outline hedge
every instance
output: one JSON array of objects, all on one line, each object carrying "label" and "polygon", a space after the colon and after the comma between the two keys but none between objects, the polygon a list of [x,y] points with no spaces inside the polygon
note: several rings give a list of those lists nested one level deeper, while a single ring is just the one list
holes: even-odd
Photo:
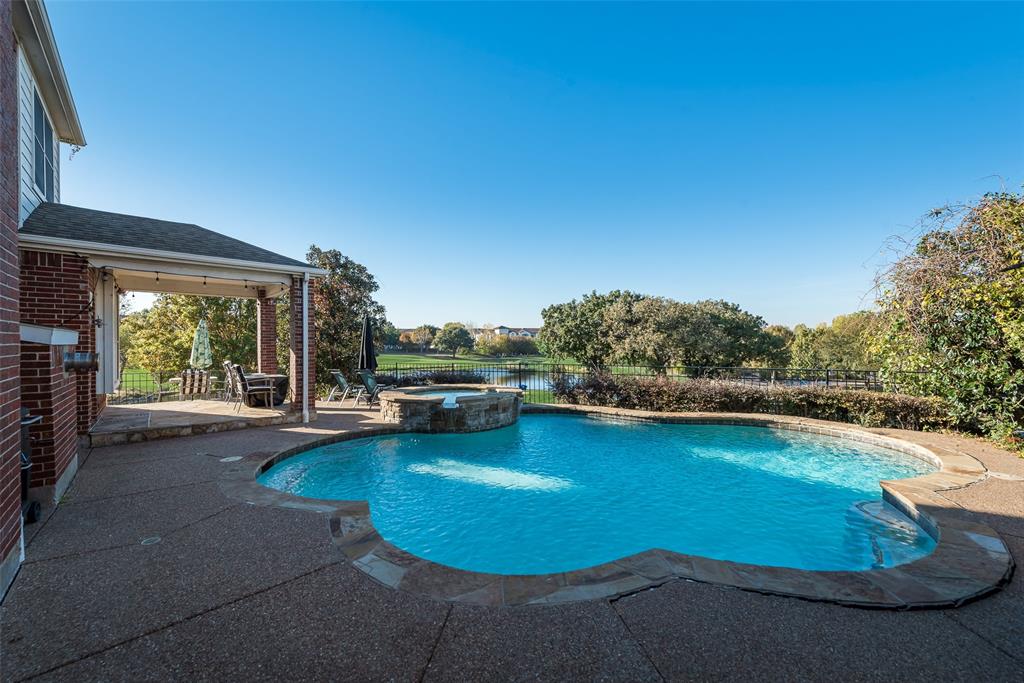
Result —
[{"label": "hedge", "polygon": [[381,385],[392,385],[400,387],[451,384],[483,384],[487,382],[484,375],[470,371],[462,371],[438,370],[436,371],[421,371],[404,374],[400,376],[387,374],[377,376],[377,382]]},{"label": "hedge", "polygon": [[794,387],[778,385],[752,386],[723,380],[621,377],[608,374],[597,374],[581,378],[566,375],[556,376],[552,381],[554,397],[569,404],[604,406],[662,412],[730,412],[786,415],[850,423],[868,427],[883,427],[917,430],[949,427],[948,412],[940,399],[870,391],[816,387]]}]

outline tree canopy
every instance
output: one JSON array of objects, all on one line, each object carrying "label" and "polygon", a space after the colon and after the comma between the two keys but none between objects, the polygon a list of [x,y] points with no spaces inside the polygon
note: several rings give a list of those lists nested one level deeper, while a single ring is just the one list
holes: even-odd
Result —
[{"label": "tree canopy", "polygon": [[428,324],[424,324],[414,329],[409,335],[409,342],[418,347],[421,354],[433,343],[435,335],[439,332],[439,328]]},{"label": "tree canopy", "polygon": [[450,322],[445,324],[433,339],[433,347],[441,351],[451,353],[453,357],[460,351],[468,352],[472,350],[474,345],[474,340],[472,335],[466,327],[462,323]]},{"label": "tree canopy", "polygon": [[124,367],[140,368],[153,372],[176,372],[188,367],[194,332],[200,320],[207,320],[214,368],[218,370],[225,359],[248,366],[256,364],[255,327],[255,300],[181,295],[159,294],[151,308],[127,315],[120,323],[119,337]]},{"label": "tree canopy", "polygon": [[1024,269],[1006,270],[1024,259],[1024,195],[1011,193],[990,193],[976,202],[932,211],[924,220],[920,237],[893,265],[879,275],[881,321],[874,345],[886,372],[928,370],[915,381],[902,384],[947,399],[960,426],[1005,440],[1024,423]]},{"label": "tree canopy", "polygon": [[637,364],[658,368],[673,366],[738,366],[755,359],[764,359],[779,353],[785,344],[767,332],[763,318],[745,311],[735,304],[718,300],[708,300],[689,303],[617,290],[606,294],[591,293],[577,300],[550,306],[541,311],[544,321],[539,344],[547,355],[558,358],[569,358],[596,367],[614,363]]},{"label": "tree canopy", "polygon": [[327,275],[316,282],[313,299],[316,323],[317,382],[323,384],[331,382],[329,370],[335,368],[349,373],[355,366],[360,346],[363,317],[369,315],[373,323],[378,344],[383,336],[389,334],[389,325],[385,316],[385,308],[372,297],[380,286],[366,267],[346,256],[336,249],[324,250],[312,244],[307,253],[306,262],[327,271]]},{"label": "tree canopy", "polygon": [[640,300],[643,296],[627,291],[616,290],[606,294],[590,293],[577,300],[549,306],[542,310],[543,325],[538,343],[542,351],[550,357],[558,359],[569,359],[595,367],[606,364],[612,356],[614,350],[606,320],[606,310],[617,302],[630,303]]},{"label": "tree canopy", "polygon": [[870,311],[861,311],[835,317],[830,324],[822,324],[812,328],[804,325],[797,325],[790,348],[792,366],[802,368],[871,369],[878,369],[879,359],[872,349],[874,329],[878,322],[877,314]]}]

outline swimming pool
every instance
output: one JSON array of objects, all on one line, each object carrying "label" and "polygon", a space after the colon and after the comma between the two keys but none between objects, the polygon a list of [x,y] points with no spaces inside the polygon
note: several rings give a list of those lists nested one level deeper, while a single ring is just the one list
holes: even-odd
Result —
[{"label": "swimming pool", "polygon": [[625,423],[573,416],[527,415],[512,427],[470,434],[406,434],[361,439],[315,448],[282,461],[258,477],[261,484],[311,499],[368,500],[374,525],[389,542],[420,557],[462,569],[503,574],[549,573],[589,567],[654,547],[723,560],[806,569],[858,570],[898,565],[928,554],[935,540],[882,500],[879,480],[912,477],[936,470],[935,466],[905,454],[847,440],[758,427],[714,425]]}]

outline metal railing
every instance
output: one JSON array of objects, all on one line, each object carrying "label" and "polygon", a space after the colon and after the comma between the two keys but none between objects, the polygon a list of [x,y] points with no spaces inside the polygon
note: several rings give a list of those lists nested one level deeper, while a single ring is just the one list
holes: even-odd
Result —
[{"label": "metal railing", "polygon": [[[659,368],[619,365],[607,366],[598,370],[586,365],[547,363],[482,363],[455,360],[449,363],[379,365],[377,369],[378,379],[383,383],[451,383],[465,380],[518,387],[524,389],[526,402],[547,403],[557,402],[552,383],[553,379],[583,379],[601,371],[618,377],[636,377],[651,378],[660,376],[679,381],[700,378],[713,379],[751,386],[821,387],[831,389],[855,389],[892,392],[906,391],[920,381],[926,373],[905,372],[883,377],[878,370],[856,370],[789,368],[705,367],[686,366]],[[118,390],[108,395],[108,405],[137,404],[179,400],[178,371],[160,371],[124,370]],[[223,394],[223,378],[216,376],[211,384],[210,398],[221,398]]]},{"label": "metal railing", "polygon": [[830,389],[853,389],[892,392],[906,391],[924,376],[924,372],[905,372],[883,376],[878,370],[856,370],[797,368],[702,367],[688,366],[657,368],[617,365],[595,369],[589,366],[574,364],[538,364],[530,363],[482,364],[457,360],[450,363],[380,365],[376,374],[385,382],[393,379],[401,383],[437,383],[435,379],[450,381],[444,376],[465,373],[477,376],[482,383],[515,386],[524,389],[526,402],[557,402],[553,392],[552,379],[582,379],[599,372],[619,377],[665,378],[681,381],[693,379],[712,379],[752,386],[820,387]]},{"label": "metal railing", "polygon": [[[107,395],[107,405],[140,404],[179,400],[181,398],[179,382],[181,377],[181,371],[149,371],[135,369],[123,371],[118,388]],[[213,375],[209,398],[222,398],[224,386],[222,377]]]}]

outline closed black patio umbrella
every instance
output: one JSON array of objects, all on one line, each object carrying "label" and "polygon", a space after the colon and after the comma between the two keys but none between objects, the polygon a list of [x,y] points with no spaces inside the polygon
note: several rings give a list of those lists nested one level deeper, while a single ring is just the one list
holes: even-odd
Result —
[{"label": "closed black patio umbrella", "polygon": [[365,315],[363,321],[358,370],[364,370],[375,371],[377,367],[377,362],[374,350],[373,335],[373,325],[369,315]]}]

